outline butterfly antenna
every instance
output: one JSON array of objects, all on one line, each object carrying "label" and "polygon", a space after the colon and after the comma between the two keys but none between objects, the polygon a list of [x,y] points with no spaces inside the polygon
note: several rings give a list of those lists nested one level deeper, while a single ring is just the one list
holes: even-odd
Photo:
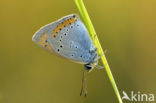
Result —
[{"label": "butterfly antenna", "polygon": [[86,76],[85,69],[84,67],[82,78],[82,85],[80,93],[80,97],[82,95],[83,91],[84,88],[86,90],[84,91],[85,93],[85,97],[87,97],[87,91],[86,80]]},{"label": "butterfly antenna", "polygon": [[81,97],[83,90],[84,81],[85,69],[83,71],[82,80],[82,84],[80,94]]},{"label": "butterfly antenna", "polygon": [[86,78],[86,74],[84,70],[84,81],[85,93],[85,97],[87,97],[87,89]]}]

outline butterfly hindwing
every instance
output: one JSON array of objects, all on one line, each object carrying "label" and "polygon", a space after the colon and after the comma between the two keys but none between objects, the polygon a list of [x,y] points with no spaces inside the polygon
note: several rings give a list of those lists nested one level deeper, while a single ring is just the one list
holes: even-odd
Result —
[{"label": "butterfly hindwing", "polygon": [[72,61],[84,64],[88,63],[91,57],[90,57],[91,55],[89,53],[90,47],[91,49],[92,42],[90,38],[87,30],[83,23],[82,23],[77,15],[73,14],[71,14],[60,19],[43,27],[37,31],[33,37],[33,41],[38,45],[48,51],[52,53],[54,52],[59,55]]}]

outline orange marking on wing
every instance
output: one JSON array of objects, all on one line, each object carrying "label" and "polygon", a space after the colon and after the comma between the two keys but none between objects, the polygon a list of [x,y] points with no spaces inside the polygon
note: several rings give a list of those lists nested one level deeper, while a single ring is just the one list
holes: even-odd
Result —
[{"label": "orange marking on wing", "polygon": [[42,47],[51,52],[53,52],[53,51],[49,44],[47,40],[47,36],[48,36],[46,32],[45,34],[41,36],[40,40],[38,42]]},{"label": "orange marking on wing", "polygon": [[54,29],[52,35],[51,34],[52,38],[56,37],[56,34],[62,29],[66,26],[67,26],[75,22],[77,20],[75,19],[77,18],[73,17],[67,20],[65,20]]}]

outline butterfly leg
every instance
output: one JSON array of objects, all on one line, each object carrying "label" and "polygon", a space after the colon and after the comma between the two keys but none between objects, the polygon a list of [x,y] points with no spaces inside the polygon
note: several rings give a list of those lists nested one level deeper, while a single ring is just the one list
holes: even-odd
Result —
[{"label": "butterfly leg", "polygon": [[104,54],[101,54],[94,60],[97,61],[100,59],[101,59],[102,56],[104,56]]},{"label": "butterfly leg", "polygon": [[101,69],[105,68],[103,67],[105,66],[96,65],[96,68]]},{"label": "butterfly leg", "polygon": [[102,55],[103,57],[105,53],[106,55],[107,49],[106,51],[105,49],[104,54],[99,54],[99,55],[96,60],[96,61],[100,59],[101,59]]},{"label": "butterfly leg", "polygon": [[104,54],[108,53],[107,52],[107,48],[105,51],[104,49]]},{"label": "butterfly leg", "polygon": [[94,45],[95,43],[94,42],[97,35],[95,34],[94,33],[93,40]]},{"label": "butterfly leg", "polygon": [[101,59],[102,56],[104,56],[104,54],[101,54],[101,55],[97,57],[95,61],[96,61],[96,63],[95,67],[99,69],[103,69],[105,67],[103,66],[98,65],[98,60]]}]

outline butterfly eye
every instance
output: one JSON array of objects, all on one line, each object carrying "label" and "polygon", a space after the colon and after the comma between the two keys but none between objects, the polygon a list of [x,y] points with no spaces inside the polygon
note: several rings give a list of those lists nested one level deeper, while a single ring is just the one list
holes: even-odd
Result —
[{"label": "butterfly eye", "polygon": [[92,69],[92,66],[89,64],[85,64],[85,69],[90,70]]}]

